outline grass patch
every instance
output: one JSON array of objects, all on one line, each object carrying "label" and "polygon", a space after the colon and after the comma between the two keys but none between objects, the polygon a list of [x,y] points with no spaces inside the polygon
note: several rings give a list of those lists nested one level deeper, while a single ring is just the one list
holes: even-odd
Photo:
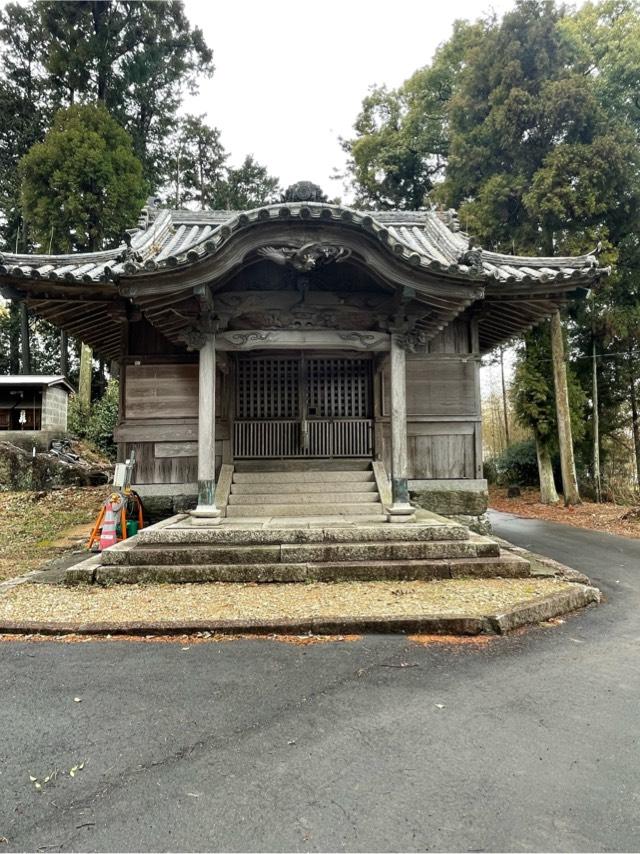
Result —
[{"label": "grass patch", "polygon": [[[70,487],[45,493],[39,492],[0,492],[0,581],[16,576],[37,568],[52,558],[58,556],[73,547],[83,540],[86,531],[79,526],[86,526],[89,530],[107,494],[108,486],[96,487]],[[71,533],[71,538],[67,539],[64,535]]]}]

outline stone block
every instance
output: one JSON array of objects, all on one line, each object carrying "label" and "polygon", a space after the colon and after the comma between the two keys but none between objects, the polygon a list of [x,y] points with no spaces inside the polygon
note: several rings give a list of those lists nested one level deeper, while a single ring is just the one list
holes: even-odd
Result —
[{"label": "stone block", "polygon": [[486,512],[488,505],[488,491],[484,490],[467,489],[462,487],[455,489],[432,489],[410,490],[410,496],[413,503],[424,509],[447,516],[459,517],[460,515],[469,516],[480,516]]},{"label": "stone block", "polygon": [[483,535],[492,535],[492,528],[490,520],[487,514],[485,513],[477,516],[471,515],[456,514],[449,517],[454,521],[456,521],[468,527],[471,532]]},{"label": "stone block", "polygon": [[529,561],[513,556],[502,556],[498,558],[482,558],[453,560],[449,563],[451,578],[472,577],[488,578],[495,577],[512,578],[529,577],[531,573]]},{"label": "stone block", "polygon": [[280,562],[280,545],[266,546],[192,546],[156,548],[144,548],[139,545],[127,552],[110,549],[103,554],[102,565],[120,566],[124,565],[133,566],[160,566],[210,564],[258,564]]},{"label": "stone block", "polygon": [[182,494],[178,493],[173,495],[142,495],[142,499],[145,511],[145,521],[149,524],[153,524],[175,514],[188,512],[190,510],[195,508],[197,504],[197,496],[190,494]]},{"label": "stone block", "polygon": [[486,511],[488,504],[488,488],[487,481],[483,479],[435,479],[431,480],[410,480],[409,485],[410,493],[413,503],[424,511],[442,515],[466,523],[474,521]]}]

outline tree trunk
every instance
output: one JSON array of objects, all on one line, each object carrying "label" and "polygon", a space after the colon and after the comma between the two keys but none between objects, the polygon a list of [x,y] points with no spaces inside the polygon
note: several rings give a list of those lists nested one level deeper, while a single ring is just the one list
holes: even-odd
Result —
[{"label": "tree trunk", "polygon": [[556,310],[551,318],[551,341],[557,418],[564,501],[566,506],[575,505],[581,503],[578,488],[574,457],[570,415],[569,399],[562,327],[559,311]]},{"label": "tree trunk", "polygon": [[638,410],[638,403],[636,389],[636,380],[632,355],[632,347],[630,343],[628,347],[630,376],[629,388],[632,419],[632,426],[634,445],[636,468],[639,485],[640,483],[640,414]]},{"label": "tree trunk", "polygon": [[28,314],[26,302],[20,301],[19,305],[20,321],[20,334],[21,356],[21,373],[25,375],[31,374],[31,365],[30,342],[29,329]]},{"label": "tree trunk", "polygon": [[18,374],[20,370],[20,314],[19,303],[15,300],[11,300],[10,305],[9,348],[9,372],[14,375]]},{"label": "tree trunk", "polygon": [[82,342],[81,349],[78,396],[82,407],[88,410],[90,408],[91,400],[92,361],[92,349],[87,345]]},{"label": "tree trunk", "polygon": [[503,347],[500,347],[500,362],[501,376],[502,398],[504,422],[506,446],[510,446],[509,418],[508,411],[504,365],[504,351]]},{"label": "tree trunk", "polygon": [[592,337],[592,397],[593,419],[593,475],[595,491],[595,498],[597,503],[601,502],[602,498],[600,465],[599,417],[598,388],[597,372],[596,349],[596,344],[595,337]]},{"label": "tree trunk", "polygon": [[106,364],[104,359],[100,358],[99,361],[98,376],[97,381],[98,391],[101,398],[104,395],[106,388],[107,383],[106,378]]},{"label": "tree trunk", "polygon": [[536,451],[538,466],[540,489],[540,501],[544,504],[556,504],[559,500],[555,485],[552,463],[548,448],[542,442],[536,431],[535,436]]},{"label": "tree trunk", "polygon": [[69,371],[68,348],[68,337],[66,331],[62,330],[60,332],[60,373],[66,377]]}]

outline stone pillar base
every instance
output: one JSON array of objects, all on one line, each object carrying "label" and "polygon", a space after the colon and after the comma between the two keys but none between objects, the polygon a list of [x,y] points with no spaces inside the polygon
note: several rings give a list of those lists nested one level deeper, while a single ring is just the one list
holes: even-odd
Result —
[{"label": "stone pillar base", "polygon": [[200,506],[190,512],[191,522],[192,526],[206,527],[220,524],[222,520],[222,515],[220,510],[215,507]]},{"label": "stone pillar base", "polygon": [[393,504],[388,510],[387,518],[389,523],[403,523],[411,521],[415,518],[415,509],[409,504]]}]

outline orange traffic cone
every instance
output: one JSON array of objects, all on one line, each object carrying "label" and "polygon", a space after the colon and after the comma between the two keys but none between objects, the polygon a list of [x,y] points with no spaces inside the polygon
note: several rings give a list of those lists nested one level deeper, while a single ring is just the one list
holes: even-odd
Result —
[{"label": "orange traffic cone", "polygon": [[116,527],[116,522],[117,514],[122,505],[118,500],[120,496],[113,496],[105,505],[105,512],[99,544],[100,552],[118,543],[117,542]]}]

